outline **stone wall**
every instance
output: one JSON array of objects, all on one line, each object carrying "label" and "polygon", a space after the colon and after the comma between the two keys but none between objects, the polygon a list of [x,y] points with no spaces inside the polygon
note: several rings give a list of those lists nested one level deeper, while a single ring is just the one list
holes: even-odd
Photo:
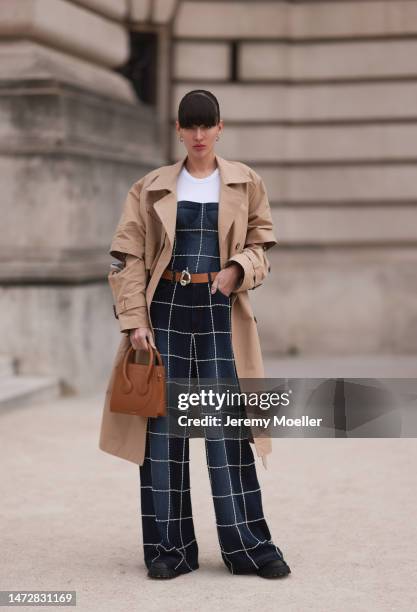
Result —
[{"label": "stone wall", "polygon": [[90,390],[108,377],[120,334],[112,308],[112,295],[106,280],[111,259],[108,250],[129,187],[146,172],[168,161],[161,155],[156,111],[138,102],[129,82],[113,70],[129,58],[128,30],[124,22],[128,3],[94,0],[74,3],[63,0],[24,0],[17,2],[5,0],[0,5],[0,180],[2,188],[2,222],[0,226],[0,245],[2,317],[0,322],[1,352],[14,357],[19,375],[55,375],[67,391]]},{"label": "stone wall", "polygon": [[[220,100],[226,127],[218,148],[221,155],[248,163],[265,178],[271,201],[279,244],[270,254],[272,272],[266,284],[251,294],[265,350],[276,353],[326,354],[415,352],[417,348],[417,325],[414,271],[417,254],[416,161],[417,148],[416,97],[417,1],[210,2],[182,1],[173,26],[173,73],[172,122],[180,99],[189,88],[204,87],[213,91]],[[175,159],[181,154],[182,149],[173,133],[172,144]]]},{"label": "stone wall", "polygon": [[[265,285],[251,292],[264,352],[318,354],[415,353],[417,346],[415,279],[417,232],[416,187],[417,1],[273,1],[123,0],[3,0],[0,4],[0,165],[3,219],[0,228],[1,293],[4,313],[0,325],[4,353],[14,355],[20,373],[56,374],[68,389],[89,389],[108,374],[119,334],[107,281],[109,243],[129,186],[151,168],[179,159],[185,153],[173,130],[179,100],[186,91],[198,87],[210,88],[219,98],[226,128],[217,149],[219,155],[248,163],[266,180],[279,243],[270,253],[271,273]],[[129,59],[129,30],[152,31],[158,34],[158,99],[155,108],[144,105],[136,97],[130,83],[115,70]]]}]

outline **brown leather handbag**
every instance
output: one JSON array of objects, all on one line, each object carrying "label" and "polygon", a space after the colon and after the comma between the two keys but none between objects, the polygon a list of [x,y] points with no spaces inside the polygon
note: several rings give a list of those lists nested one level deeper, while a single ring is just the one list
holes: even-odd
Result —
[{"label": "brown leather handbag", "polygon": [[[116,368],[110,399],[110,411],[120,413],[149,417],[166,416],[166,390],[165,369],[159,351],[153,349],[149,344],[149,363],[144,365],[130,360],[135,356],[135,349],[130,345],[121,361]],[[154,364],[155,352],[158,364]]]}]

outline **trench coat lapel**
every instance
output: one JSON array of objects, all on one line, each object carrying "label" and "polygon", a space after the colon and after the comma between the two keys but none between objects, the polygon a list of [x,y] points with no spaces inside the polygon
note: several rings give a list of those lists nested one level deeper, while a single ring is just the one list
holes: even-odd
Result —
[{"label": "trench coat lapel", "polygon": [[[220,188],[218,222],[218,234],[221,263],[221,267],[226,260],[225,242],[228,231],[236,215],[238,207],[245,205],[242,192],[233,187],[233,184],[251,181],[249,174],[243,169],[231,163],[219,156],[215,155],[220,176]],[[171,247],[173,247],[176,226],[177,206],[176,182],[183,165],[187,159],[187,155],[174,164],[162,167],[156,178],[146,189],[150,191],[169,191],[159,199],[154,202],[154,209],[165,229]]]}]

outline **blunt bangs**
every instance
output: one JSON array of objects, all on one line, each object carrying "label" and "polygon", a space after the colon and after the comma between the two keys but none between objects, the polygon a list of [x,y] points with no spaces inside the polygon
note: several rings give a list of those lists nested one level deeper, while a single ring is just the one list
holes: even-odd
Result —
[{"label": "blunt bangs", "polygon": [[215,100],[205,93],[192,92],[183,97],[180,103],[178,111],[178,120],[181,128],[190,128],[202,125],[209,128],[218,124],[220,119]]}]

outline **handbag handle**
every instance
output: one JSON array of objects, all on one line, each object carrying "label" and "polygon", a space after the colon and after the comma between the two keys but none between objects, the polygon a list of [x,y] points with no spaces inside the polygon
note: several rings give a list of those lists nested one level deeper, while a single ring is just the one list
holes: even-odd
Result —
[{"label": "handbag handle", "polygon": [[[127,364],[129,360],[130,355],[134,353],[136,349],[131,345],[130,345],[124,357],[122,371],[124,380],[127,385],[127,389],[126,393],[130,393],[132,389],[133,385],[129,379],[127,373]],[[153,367],[154,367],[154,352],[152,347],[149,343],[149,352],[150,356],[149,363],[146,374],[146,386],[142,394],[139,391],[139,395],[143,395],[147,392],[149,385]],[[156,348],[156,353],[158,364],[162,366],[162,361],[161,356],[158,350]]]}]

